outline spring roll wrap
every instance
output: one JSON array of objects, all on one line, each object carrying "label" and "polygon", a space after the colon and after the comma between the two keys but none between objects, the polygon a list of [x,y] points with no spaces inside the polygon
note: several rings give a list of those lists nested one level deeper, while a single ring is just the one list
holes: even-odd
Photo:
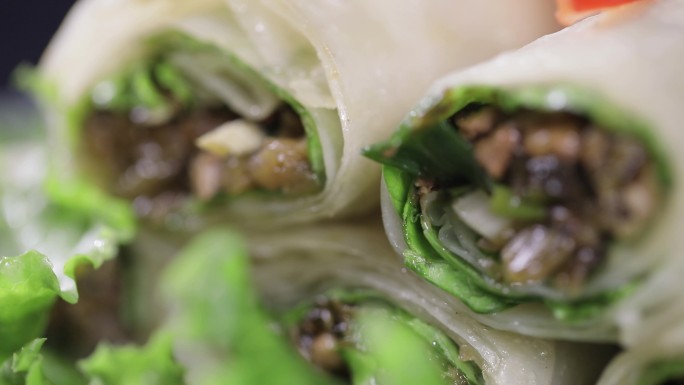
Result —
[{"label": "spring roll wrap", "polygon": [[[170,268],[176,275],[165,277],[169,288],[191,282],[199,296],[210,285],[220,295],[247,297],[240,292],[224,290],[212,277],[220,271],[230,272],[233,280],[247,272],[234,266],[241,247],[249,248],[251,281],[260,302],[279,326],[275,328],[316,367],[348,383],[373,383],[371,377],[382,383],[380,364],[364,333],[367,317],[385,322],[388,334],[395,322],[417,334],[430,348],[426,354],[441,365],[441,377],[450,384],[576,384],[593,383],[611,350],[600,346],[536,339],[491,329],[466,316],[454,312],[451,304],[457,301],[408,271],[396,259],[380,225],[372,222],[368,224],[353,223],[300,228],[282,232],[254,234],[247,237],[248,245],[239,247],[231,242],[231,234],[217,230],[201,235],[182,251]],[[201,376],[207,369],[191,364],[206,361],[198,358],[198,344],[179,339],[178,357],[188,362],[188,377]],[[395,352],[403,351],[402,345],[384,333],[382,339]],[[182,297],[171,295],[176,311],[170,314],[171,321],[180,315],[176,301],[183,301]],[[205,314],[203,320],[222,319],[219,310],[211,310],[216,316]],[[223,299],[221,303],[225,303],[229,312],[234,300]],[[225,326],[225,336],[240,333]],[[211,274],[200,266],[212,265]],[[203,278],[189,276],[203,271]],[[224,321],[221,325],[229,325],[236,321]],[[149,266],[160,266],[155,261]],[[148,243],[153,250],[160,249]],[[230,270],[222,266],[233,265]],[[243,276],[239,282],[249,280]],[[222,308],[217,305],[209,309]]]},{"label": "spring roll wrap", "polygon": [[475,5],[465,1],[411,1],[399,7],[388,1],[337,2],[210,0],[195,1],[139,0],[116,1],[84,0],[76,4],[39,65],[54,136],[58,176],[87,179],[119,199],[130,200],[139,216],[190,226],[198,222],[184,219],[201,212],[201,222],[232,221],[247,225],[274,225],[361,213],[376,205],[379,168],[358,155],[362,147],[386,137],[429,83],[452,68],[467,66],[553,30],[552,5],[543,0],[482,1]]},{"label": "spring roll wrap", "polygon": [[[684,93],[684,81],[678,64],[684,56],[684,1],[643,1],[598,15],[465,71],[456,72],[438,81],[390,140],[367,149],[367,155],[384,163],[384,215],[387,233],[408,266],[433,283],[463,300],[479,320],[495,327],[538,336],[600,340],[630,340],[629,335],[658,315],[649,310],[668,302],[679,291],[682,262],[677,240],[679,223],[684,216],[684,200],[679,192],[684,163],[681,100]],[[655,279],[668,279],[656,286]]]}]

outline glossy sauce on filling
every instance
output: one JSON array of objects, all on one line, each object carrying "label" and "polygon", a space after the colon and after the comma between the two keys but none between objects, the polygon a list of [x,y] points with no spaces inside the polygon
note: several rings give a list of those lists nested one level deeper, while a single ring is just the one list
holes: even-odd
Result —
[{"label": "glossy sauce on filling", "polygon": [[526,282],[552,279],[560,286],[577,288],[604,258],[612,241],[639,236],[658,209],[662,193],[654,163],[643,144],[635,137],[610,130],[595,124],[588,118],[565,112],[542,112],[524,109],[508,113],[492,105],[470,105],[449,119],[461,135],[471,143],[476,160],[493,182],[510,190],[512,198],[533,203],[543,208],[543,215],[533,220],[513,220],[510,227],[495,237],[481,238],[478,244],[482,250],[500,255],[503,279],[508,282]]},{"label": "glossy sauce on filling", "polygon": [[133,201],[137,211],[141,216],[161,215],[181,200],[191,195],[203,201],[209,201],[221,195],[236,195],[252,191],[267,191],[288,194],[301,194],[318,189],[318,182],[309,162],[306,136],[299,116],[290,106],[283,104],[264,120],[249,124],[259,129],[257,146],[238,154],[220,154],[200,148],[197,140],[224,124],[237,121],[240,117],[225,107],[203,108],[190,111],[178,110],[170,117],[159,122],[138,122],[132,114],[100,110],[93,111],[84,121],[82,134],[83,166],[106,190],[117,196]]}]

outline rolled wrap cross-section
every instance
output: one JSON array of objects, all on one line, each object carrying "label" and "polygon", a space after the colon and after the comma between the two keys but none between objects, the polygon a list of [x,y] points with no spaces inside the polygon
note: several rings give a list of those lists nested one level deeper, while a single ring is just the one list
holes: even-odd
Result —
[{"label": "rolled wrap cross-section", "polygon": [[505,49],[515,47],[554,29],[551,4],[543,0],[489,1],[410,1],[399,7],[388,1],[218,1],[127,0],[118,2],[86,0],[77,3],[43,58],[39,68],[54,136],[56,176],[91,180],[111,195],[131,201],[139,216],[156,218],[175,226],[195,226],[198,211],[202,222],[231,221],[248,226],[274,225],[362,213],[377,204],[378,168],[358,155],[361,148],[388,135],[428,84],[452,68],[467,66]]},{"label": "rolled wrap cross-section", "polygon": [[[526,337],[485,327],[471,318],[454,312],[451,304],[457,301],[408,271],[395,258],[379,224],[358,224],[350,223],[249,235],[247,246],[234,241],[235,235],[228,231],[213,230],[192,241],[172,264],[162,293],[167,295],[174,310],[168,316],[169,321],[190,316],[191,308],[185,293],[195,292],[196,309],[206,309],[206,313],[195,321],[195,330],[211,324],[232,353],[223,354],[218,341],[198,339],[197,333],[179,328],[176,354],[187,369],[190,383],[211,373],[210,367],[224,359],[226,365],[240,361],[239,352],[249,345],[247,325],[251,316],[234,308],[240,301],[250,301],[255,290],[263,307],[278,326],[270,329],[277,330],[313,364],[347,383],[383,383],[383,361],[374,354],[373,343],[366,338],[367,321],[386,323],[380,341],[397,354],[406,350],[387,333],[398,325],[419,337],[428,348],[426,354],[442,368],[438,377],[447,383],[470,384],[593,384],[610,350],[597,345],[560,342]],[[250,274],[245,270],[247,249],[251,260]],[[417,361],[411,370],[423,370]],[[213,359],[202,358],[205,354],[214,355]],[[406,371],[394,375],[407,376]],[[246,329],[231,329],[240,325]]]},{"label": "rolled wrap cross-section", "polygon": [[682,169],[682,110],[679,102],[684,94],[684,83],[678,63],[684,55],[684,1],[645,1],[605,12],[514,51],[440,80],[388,141],[367,149],[367,155],[384,163],[384,216],[388,236],[411,268],[441,288],[462,299],[474,316],[491,326],[532,335],[576,339],[629,341],[632,333],[648,324],[677,294],[683,265],[677,239],[684,206],[680,189]]}]

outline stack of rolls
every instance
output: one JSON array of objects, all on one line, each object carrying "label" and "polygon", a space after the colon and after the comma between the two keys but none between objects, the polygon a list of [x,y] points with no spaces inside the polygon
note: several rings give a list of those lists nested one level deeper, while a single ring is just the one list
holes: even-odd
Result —
[{"label": "stack of rolls", "polygon": [[2,170],[16,170],[18,160],[42,170],[35,178],[4,171],[0,188],[0,383],[197,384],[221,383],[374,384],[662,384],[684,378],[684,349],[677,332],[684,325],[678,281],[684,267],[677,255],[677,222],[684,214],[679,196],[681,100],[684,86],[678,59],[684,56],[684,0],[646,0],[615,6],[559,31],[548,0],[410,0],[397,4],[388,1],[224,0],[80,0],[75,4],[35,71],[24,76],[48,122],[43,144],[22,155],[15,144],[3,143]]},{"label": "stack of rolls", "polygon": [[[409,268],[462,301],[461,310],[492,327],[547,338],[619,342],[627,351],[601,379],[607,383],[661,383],[681,376],[681,350],[676,335],[682,323],[677,286],[684,267],[677,244],[677,223],[684,215],[679,189],[681,170],[680,101],[684,86],[677,62],[684,54],[684,3],[677,1],[645,1],[627,5],[589,18],[521,48],[439,80],[390,138],[366,149],[366,155],[384,164],[383,211],[387,234]],[[627,368],[626,361],[641,363]]]}]

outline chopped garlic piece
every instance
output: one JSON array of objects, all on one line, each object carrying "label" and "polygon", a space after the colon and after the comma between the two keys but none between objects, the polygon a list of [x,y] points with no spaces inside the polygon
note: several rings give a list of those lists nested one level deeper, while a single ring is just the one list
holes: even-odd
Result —
[{"label": "chopped garlic piece", "polygon": [[239,119],[224,123],[213,130],[199,137],[195,142],[198,147],[208,152],[221,157],[232,155],[239,156],[252,154],[261,147],[265,136],[261,128],[257,125],[245,120]]},{"label": "chopped garlic piece", "polygon": [[510,226],[511,222],[509,219],[500,217],[492,212],[489,206],[489,198],[485,192],[481,190],[474,191],[456,199],[452,202],[451,209],[457,214],[461,220],[478,233],[488,239],[494,239]]}]

